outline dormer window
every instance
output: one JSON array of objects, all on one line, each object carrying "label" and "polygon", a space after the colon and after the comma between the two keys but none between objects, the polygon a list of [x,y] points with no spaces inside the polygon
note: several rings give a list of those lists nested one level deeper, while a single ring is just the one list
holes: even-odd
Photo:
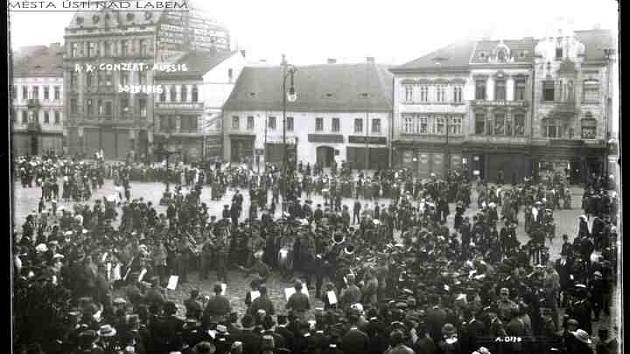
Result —
[{"label": "dormer window", "polygon": [[133,13],[128,13],[126,17],[127,19],[127,21],[133,21],[135,16]]},{"label": "dormer window", "polygon": [[497,61],[500,62],[506,62],[507,60],[507,53],[505,49],[500,49],[497,53]]},{"label": "dormer window", "polygon": [[83,17],[79,16],[76,18],[76,22],[78,25],[82,25],[84,20]]},{"label": "dormer window", "polygon": [[95,24],[99,22],[100,18],[98,15],[94,15],[92,19]]},{"label": "dormer window", "polygon": [[144,15],[145,19],[147,20],[151,19],[153,15],[152,12],[148,11],[146,11]]}]

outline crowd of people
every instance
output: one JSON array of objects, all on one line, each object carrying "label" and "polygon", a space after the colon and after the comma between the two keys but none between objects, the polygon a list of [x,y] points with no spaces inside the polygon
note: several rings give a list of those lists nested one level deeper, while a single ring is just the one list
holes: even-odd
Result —
[{"label": "crowd of people", "polygon": [[[22,353],[422,353],[458,354],[481,353],[616,353],[616,331],[603,324],[595,334],[593,323],[610,314],[617,269],[616,195],[595,184],[585,185],[582,203],[584,214],[578,218],[574,234],[563,234],[560,258],[551,259],[549,250],[555,238],[554,210],[571,208],[571,194],[566,180],[559,176],[541,181],[529,179],[510,185],[472,181],[457,171],[420,180],[406,169],[381,170],[371,175],[356,173],[346,166],[328,171],[302,164],[288,175],[269,165],[261,175],[247,168],[218,164],[210,167],[175,165],[168,175],[176,187],[164,213],[142,197],[130,198],[131,181],[167,178],[162,164],[138,174],[138,165],[69,159],[29,157],[19,159],[16,166],[22,186],[42,185],[40,209],[31,213],[13,237],[15,342]],[[73,208],[56,208],[54,188],[43,187],[62,178],[78,189],[95,190],[108,178],[125,188],[126,198],[73,199]],[[184,301],[174,301],[165,295],[173,274],[180,284],[190,282],[190,273],[197,273],[203,283],[215,272],[217,281],[209,295],[195,288]],[[251,276],[251,288],[241,299],[225,297],[222,283],[230,285],[229,269]],[[269,289],[270,279],[277,276],[293,284],[282,305],[269,296],[285,289]],[[212,215],[210,206],[233,189],[232,202],[225,205],[221,215]],[[234,312],[234,303],[242,300],[247,307],[245,313]],[[202,188],[211,188],[211,200],[202,200]],[[519,223],[523,223],[525,235],[516,234]],[[450,218],[450,204],[455,204],[454,217]]]}]

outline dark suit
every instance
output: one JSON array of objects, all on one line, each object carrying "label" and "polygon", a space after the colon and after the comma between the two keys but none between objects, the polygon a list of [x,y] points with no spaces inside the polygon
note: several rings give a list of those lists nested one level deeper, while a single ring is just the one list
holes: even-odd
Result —
[{"label": "dark suit", "polygon": [[239,341],[243,343],[243,354],[259,354],[261,350],[261,343],[262,339],[259,335],[254,333],[251,329],[243,329],[241,332],[232,336],[233,341]]},{"label": "dark suit", "polygon": [[362,354],[368,352],[369,348],[369,339],[366,333],[365,333],[356,328],[351,328],[341,339],[340,347],[344,352],[346,354]]}]

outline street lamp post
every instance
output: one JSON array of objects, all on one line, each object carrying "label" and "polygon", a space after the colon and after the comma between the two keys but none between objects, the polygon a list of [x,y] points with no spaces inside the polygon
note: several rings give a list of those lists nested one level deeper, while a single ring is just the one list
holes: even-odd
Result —
[{"label": "street lamp post", "polygon": [[159,202],[160,205],[167,205],[171,200],[170,184],[169,175],[169,161],[171,155],[179,154],[179,151],[170,151],[167,146],[170,141],[171,134],[170,131],[170,127],[161,143],[160,150],[160,155],[164,156],[166,159],[165,190],[162,197]]},{"label": "street lamp post", "polygon": [[610,136],[610,126],[612,123],[612,116],[611,112],[612,104],[610,94],[610,89],[611,73],[613,57],[615,53],[615,50],[611,48],[605,48],[604,51],[608,66],[607,69],[606,96],[606,100],[605,115],[606,119],[605,126],[605,134],[604,138],[605,140],[604,163],[603,169],[604,173],[604,180],[608,185],[609,175],[609,154],[611,137]]},{"label": "street lamp post", "polygon": [[[295,102],[297,98],[294,85],[294,75],[297,70],[294,66],[286,63],[283,55],[283,82],[282,86],[283,108],[283,175],[285,179],[284,191],[283,192],[283,210],[286,210],[286,202],[289,180],[287,172],[288,164],[288,157],[286,137],[286,120],[287,100],[290,102]],[[286,83],[288,77],[290,77],[290,87],[287,92]]]}]

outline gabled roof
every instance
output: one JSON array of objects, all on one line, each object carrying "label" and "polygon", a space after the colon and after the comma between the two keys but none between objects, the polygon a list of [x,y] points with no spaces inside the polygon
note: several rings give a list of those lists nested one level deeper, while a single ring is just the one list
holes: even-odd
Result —
[{"label": "gabled roof", "polygon": [[[287,102],[287,109],[291,111],[314,112],[367,112],[372,111],[387,112],[392,109],[391,97],[392,93],[392,74],[387,71],[387,67],[373,63],[363,63],[361,64],[332,64],[300,66],[294,76],[294,83],[297,95],[296,102]],[[241,73],[233,91],[224,106],[224,110],[232,111],[247,110],[282,110],[282,88],[283,70],[281,66],[271,67],[245,67]],[[291,79],[287,78],[287,91]]]},{"label": "gabled roof", "polygon": [[585,45],[585,56],[584,60],[587,62],[592,61],[598,61],[607,60],[604,50],[609,48],[616,49],[618,43],[614,43],[613,36],[610,30],[600,29],[598,30],[593,30],[575,31],[576,38]]},{"label": "gabled roof", "polygon": [[50,46],[36,46],[24,47],[14,53],[12,69],[14,77],[63,77],[63,62],[64,48],[56,42]]},{"label": "gabled roof", "polygon": [[239,52],[237,51],[231,51],[233,52],[224,51],[215,53],[201,52],[190,52],[181,57],[175,64],[185,64],[188,70],[186,71],[173,72],[161,71],[156,72],[156,78],[169,78],[192,77],[201,79],[201,77],[218,65]]},{"label": "gabled roof", "polygon": [[391,72],[410,70],[429,70],[433,71],[467,69],[469,62],[470,56],[474,46],[475,41],[465,41],[463,42],[455,43],[437,50],[407,63],[391,68]]}]

